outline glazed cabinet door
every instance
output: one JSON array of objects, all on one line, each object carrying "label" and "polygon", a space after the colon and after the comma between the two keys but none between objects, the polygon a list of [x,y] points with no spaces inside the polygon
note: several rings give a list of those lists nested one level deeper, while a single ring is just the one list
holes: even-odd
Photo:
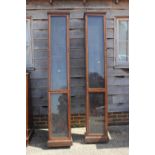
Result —
[{"label": "glazed cabinet door", "polygon": [[108,141],[108,128],[107,130],[108,120],[107,93],[107,66],[106,61],[107,63],[106,52],[106,40],[105,33],[106,35],[105,28],[105,15],[103,14],[98,14],[86,13],[85,16],[85,37],[86,43],[85,41],[86,49],[86,129],[85,142],[88,143],[104,142]]},{"label": "glazed cabinet door", "polygon": [[64,13],[60,13],[58,14],[49,14],[48,17],[49,44],[48,69],[48,102],[48,116],[49,136],[48,145],[49,147],[53,147],[70,146],[72,143],[71,137],[70,118],[70,79],[69,74],[70,76],[69,65],[69,15]]}]

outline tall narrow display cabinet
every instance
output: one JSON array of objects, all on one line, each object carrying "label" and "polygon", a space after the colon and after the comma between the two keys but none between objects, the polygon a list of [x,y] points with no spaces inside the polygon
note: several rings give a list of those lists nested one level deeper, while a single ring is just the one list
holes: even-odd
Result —
[{"label": "tall narrow display cabinet", "polygon": [[85,33],[86,65],[86,128],[85,141],[86,143],[90,143],[107,142],[108,140],[108,108],[107,87],[107,63],[106,42],[106,25],[105,14],[103,13],[97,13],[91,12],[85,14]]},{"label": "tall narrow display cabinet", "polygon": [[68,146],[72,145],[71,131],[70,124],[70,79],[69,58],[69,14],[64,12],[62,13],[48,13],[48,35],[49,33],[48,40],[48,128],[49,132],[48,141],[48,147],[57,147]]}]

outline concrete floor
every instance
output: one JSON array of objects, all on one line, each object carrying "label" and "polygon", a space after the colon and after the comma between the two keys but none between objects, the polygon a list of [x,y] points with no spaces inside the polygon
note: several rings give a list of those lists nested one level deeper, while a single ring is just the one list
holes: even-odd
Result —
[{"label": "concrete floor", "polygon": [[79,154],[84,155],[128,155],[129,150],[128,145],[129,147],[129,126],[125,125],[127,126],[111,126],[109,127],[109,131],[111,139],[108,144],[84,144],[84,138],[85,128],[72,128],[72,132],[73,144],[70,148],[56,148],[58,149],[48,148],[47,145],[48,133],[47,129],[45,129],[35,130],[35,134],[33,136],[29,145],[26,150],[27,155],[81,155]]}]

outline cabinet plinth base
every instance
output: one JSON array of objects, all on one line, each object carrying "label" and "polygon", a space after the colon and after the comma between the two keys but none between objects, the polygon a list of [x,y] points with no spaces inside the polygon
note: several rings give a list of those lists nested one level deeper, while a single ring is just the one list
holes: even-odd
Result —
[{"label": "cabinet plinth base", "polygon": [[104,135],[85,135],[85,143],[107,143],[109,140],[108,136]]},{"label": "cabinet plinth base", "polygon": [[48,147],[70,147],[72,144],[72,139],[62,139],[64,140],[58,139],[60,140],[48,140]]}]

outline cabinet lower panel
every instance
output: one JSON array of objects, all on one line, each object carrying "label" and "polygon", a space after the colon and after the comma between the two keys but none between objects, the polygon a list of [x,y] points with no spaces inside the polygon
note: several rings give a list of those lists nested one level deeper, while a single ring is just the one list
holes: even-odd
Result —
[{"label": "cabinet lower panel", "polygon": [[62,140],[63,139],[53,140],[49,139],[48,142],[48,147],[68,147],[72,145],[72,138],[68,139],[70,138],[66,139]]},{"label": "cabinet lower panel", "polygon": [[108,136],[104,135],[85,135],[85,143],[107,143],[109,140]]},{"label": "cabinet lower panel", "polygon": [[66,140],[62,139],[58,139],[60,140],[48,140],[48,147],[68,147],[72,145],[72,139],[64,139]]}]

